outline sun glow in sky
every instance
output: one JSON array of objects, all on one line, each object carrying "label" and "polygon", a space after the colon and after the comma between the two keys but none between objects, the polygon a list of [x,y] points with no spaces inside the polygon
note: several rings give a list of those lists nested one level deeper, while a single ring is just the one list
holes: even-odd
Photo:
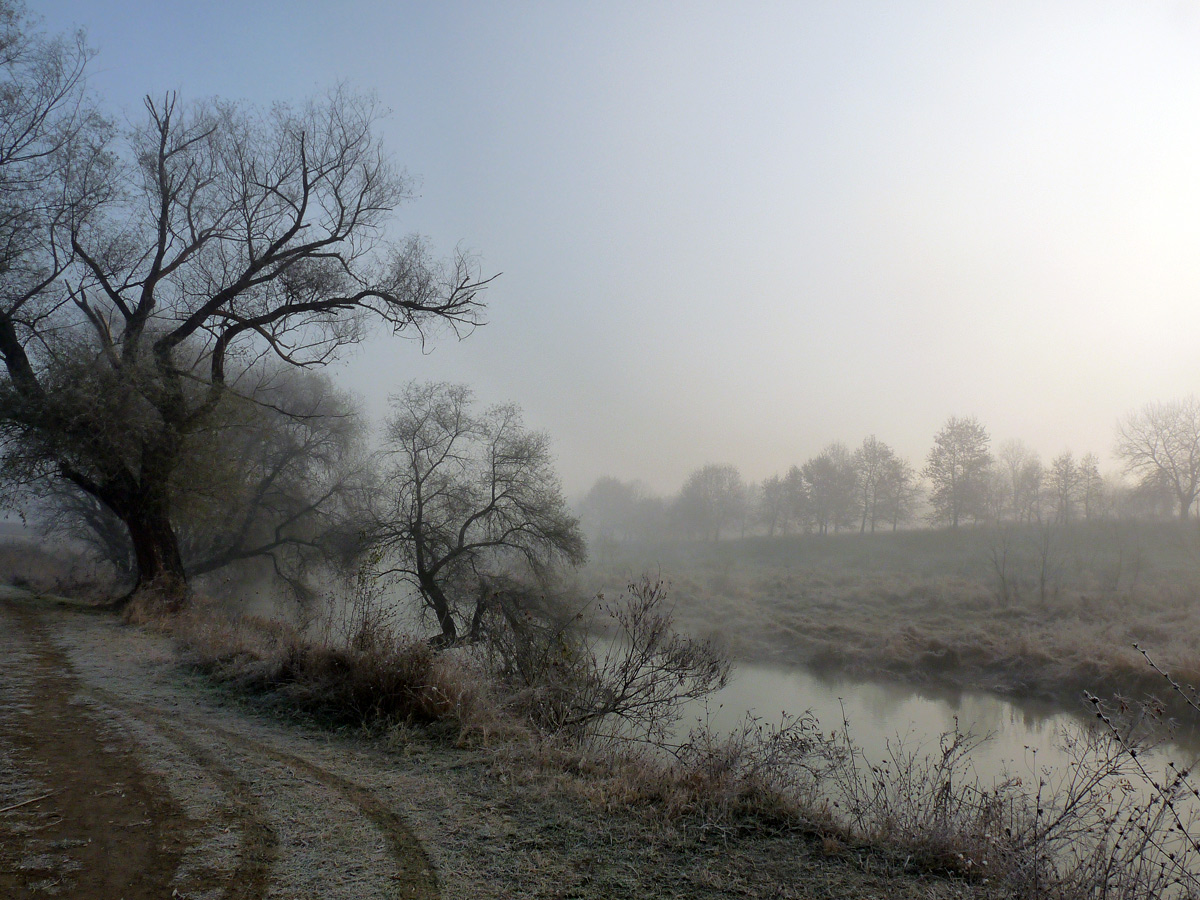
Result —
[{"label": "sun glow in sky", "polygon": [[803,461],[834,439],[854,445],[873,432],[919,466],[947,415],[976,415],[998,442],[1019,437],[1047,458],[1067,449],[1109,457],[1117,418],[1142,404],[1200,391],[1200,10],[1182,2],[705,3],[223,2],[28,0],[50,32],[84,26],[98,51],[90,83],[114,111],[138,121],[141,95],[178,89],[185,99],[217,95],[260,103],[302,99],[340,81],[375,94],[392,112],[382,127],[388,149],[418,180],[420,196],[397,216],[397,232],[420,231],[446,252],[459,245],[478,252],[485,273],[502,273],[488,293],[488,324],[461,343],[372,340],[336,371],[338,379],[379,415],[390,392],[410,378],[466,381],[484,402],[515,400],[531,425],[552,433],[566,489],[576,495],[605,473],[674,491],[690,470],[707,462],[733,462],[753,481]]}]

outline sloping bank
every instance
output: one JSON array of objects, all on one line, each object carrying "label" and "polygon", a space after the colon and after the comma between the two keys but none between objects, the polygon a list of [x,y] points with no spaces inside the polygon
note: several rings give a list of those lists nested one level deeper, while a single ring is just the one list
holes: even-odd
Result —
[{"label": "sloping bank", "polygon": [[[183,666],[170,638],[119,624],[114,618],[10,598],[0,602],[0,659],[5,660],[5,709],[36,708],[39,693],[66,699],[129,774],[99,773],[113,795],[129,794],[134,783],[160,800],[141,807],[127,831],[168,828],[175,854],[159,867],[166,886],[184,896],[255,897],[259,896],[507,898],[730,897],[993,897],[990,885],[915,867],[912,857],[852,846],[785,819],[718,823],[677,811],[669,817],[642,793],[622,790],[619,773],[494,733],[459,734],[399,725],[369,735],[355,728],[322,729],[279,717],[277,706],[210,683]],[[15,741],[12,722],[0,735],[8,776],[0,784],[0,850],[14,875],[4,886],[12,897],[45,897],[50,886],[86,885],[90,862],[62,841],[52,853],[39,841],[47,823],[75,818],[81,799],[58,786],[34,735]],[[49,718],[20,715],[20,729],[50,728]],[[53,667],[23,664],[31,658],[53,659]]]}]

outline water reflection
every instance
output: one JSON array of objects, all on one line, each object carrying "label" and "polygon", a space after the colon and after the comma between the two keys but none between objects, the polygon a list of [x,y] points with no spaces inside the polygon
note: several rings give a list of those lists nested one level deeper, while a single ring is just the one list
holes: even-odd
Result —
[{"label": "water reflection", "polygon": [[[893,683],[831,679],[801,670],[786,670],[767,666],[739,665],[728,686],[704,704],[690,708],[682,724],[683,731],[706,718],[714,729],[724,733],[736,727],[749,710],[770,724],[779,722],[782,713],[795,714],[812,711],[825,733],[841,729],[844,716],[854,741],[872,759],[883,759],[900,742],[907,751],[937,752],[940,735],[955,729],[987,739],[971,755],[975,773],[985,783],[1011,775],[1025,777],[1040,774],[1044,767],[1059,768],[1069,762],[1060,741],[1065,729],[1076,729],[1091,720],[1081,699],[1078,713],[1065,712],[1045,703],[1015,701],[980,692],[928,689]],[[1156,756],[1163,757],[1176,748],[1164,747]]]}]

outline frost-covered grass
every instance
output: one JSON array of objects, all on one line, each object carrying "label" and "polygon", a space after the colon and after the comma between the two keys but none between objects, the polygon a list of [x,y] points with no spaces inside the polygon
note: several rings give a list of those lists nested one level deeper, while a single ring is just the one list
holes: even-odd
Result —
[{"label": "frost-covered grass", "polygon": [[1200,528],[1176,523],[1097,522],[1057,529],[1034,526],[968,527],[953,531],[915,531],[870,535],[756,537],[721,542],[598,546],[580,580],[590,589],[604,589],[631,571],[655,571],[671,583],[679,623],[696,633],[721,635],[737,658],[1013,693],[1068,698],[1087,688],[1100,694],[1162,692],[1131,644],[1140,642],[1187,682],[1200,680],[1200,602]]}]

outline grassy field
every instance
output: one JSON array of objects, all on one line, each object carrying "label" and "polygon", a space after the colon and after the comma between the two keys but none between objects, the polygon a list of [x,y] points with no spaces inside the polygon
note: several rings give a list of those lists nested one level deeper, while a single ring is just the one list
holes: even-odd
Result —
[{"label": "grassy field", "polygon": [[593,561],[578,576],[586,591],[612,591],[637,574],[649,571],[670,581],[678,620],[694,634],[718,636],[739,659],[871,677],[879,677],[1065,700],[1085,689],[1140,697],[1167,687],[1132,646],[1136,642],[1183,681],[1200,684],[1200,526],[1179,523],[1103,522],[1061,527],[1015,526],[861,535],[756,537],[712,543],[606,544],[593,547]]},{"label": "grassy field", "polygon": [[[575,728],[555,710],[604,710],[631,685],[633,701],[663,704],[686,680],[691,656],[654,613],[615,646],[616,667],[591,656],[593,628],[566,632],[521,618],[486,643],[443,653],[389,625],[385,599],[369,592],[329,603],[330,629],[302,629],[199,598],[187,614],[145,622],[174,638],[177,656],[160,650],[160,658],[202,676],[227,702],[303,725],[380,740],[392,752],[465,773],[461,753],[472,755],[475,775],[423,791],[431,809],[442,810],[447,796],[463,796],[463,818],[451,828],[469,844],[463,858],[514,859],[512,847],[533,847],[536,854],[505,873],[477,871],[480,885],[510,875],[524,896],[569,896],[808,897],[1022,897],[1063,900],[1108,896],[1140,900],[1195,896],[1200,888],[1200,843],[1193,843],[1185,798],[1198,795],[1188,769],[1159,774],[1146,769],[1141,745],[1126,738],[1129,709],[1097,704],[1102,727],[1063,734],[1076,748],[1064,770],[1027,783],[1020,778],[976,780],[970,760],[976,738],[955,728],[931,747],[889,743],[885,756],[868,758],[849,735],[800,715],[776,726],[751,717],[730,734],[697,728],[682,743],[630,744],[626,730]],[[623,589],[631,576],[647,570],[673,579],[675,611],[692,633],[714,634],[741,657],[1057,696],[1067,673],[1096,689],[1102,680],[1162,684],[1136,654],[1120,655],[1120,643],[1138,635],[1165,662],[1191,655],[1194,533],[1181,527],[999,531],[745,540],[718,544],[598,548],[579,585],[606,592],[605,606],[633,610],[661,594],[654,579]],[[25,605],[70,586],[54,569],[64,561],[32,544],[7,548],[9,594]],[[504,808],[504,852],[476,852],[496,831],[475,826],[481,812]],[[80,670],[107,669],[116,638],[107,636]],[[638,856],[592,855],[597,833]],[[99,615],[72,618],[53,612],[63,630],[101,623]],[[47,611],[18,615],[39,641]]]}]

